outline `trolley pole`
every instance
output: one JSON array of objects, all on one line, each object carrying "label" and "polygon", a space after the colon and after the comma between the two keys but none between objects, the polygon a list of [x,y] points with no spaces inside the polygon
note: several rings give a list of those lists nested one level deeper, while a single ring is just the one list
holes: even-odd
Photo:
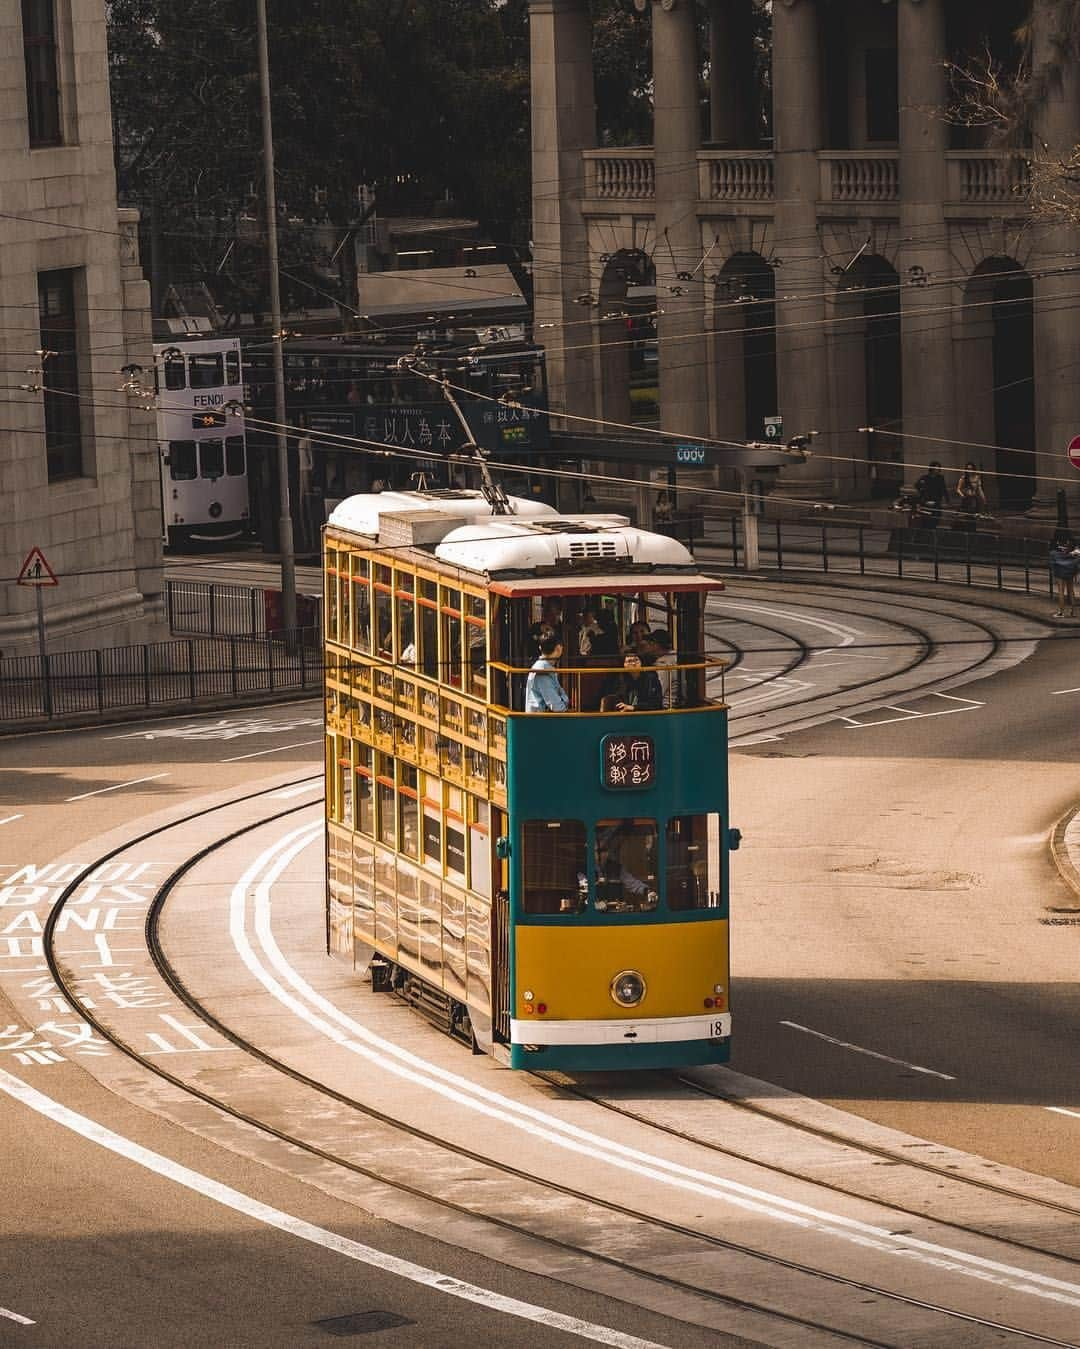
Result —
[{"label": "trolley pole", "polygon": [[274,382],[279,514],[278,541],[280,556],[284,627],[290,635],[295,631],[297,620],[295,561],[291,510],[283,354],[284,339],[280,293],[272,116],[271,112],[266,0],[256,0],[258,66],[260,83],[265,209],[271,315]]}]

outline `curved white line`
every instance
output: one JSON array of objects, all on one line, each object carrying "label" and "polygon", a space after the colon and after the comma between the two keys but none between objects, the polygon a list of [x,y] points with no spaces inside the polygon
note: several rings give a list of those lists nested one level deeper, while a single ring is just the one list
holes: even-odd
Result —
[{"label": "curved white line", "polygon": [[[474,1111],[563,1148],[624,1171],[818,1233],[1055,1302],[1080,1307],[1080,1286],[912,1237],[898,1237],[887,1229],[826,1211],[651,1155],[588,1131],[472,1083],[372,1033],[311,988],[285,960],[271,931],[271,895],[273,884],[293,859],[322,834],[322,822],[290,831],[256,857],[233,888],[230,898],[230,931],[237,950],[248,969],[271,994],[327,1038],[400,1077]],[[313,1012],[293,995],[261,963],[246,934],[246,897],[251,890],[255,931],[261,946],[277,973],[323,1015]]]},{"label": "curved white line", "polygon": [[[771,606],[759,605],[731,600],[723,600],[716,606],[717,610],[735,609],[785,618],[805,625],[818,628],[840,638],[839,646],[847,646],[853,644],[855,640],[865,634],[860,630],[819,618],[810,616],[799,611],[793,611]],[[880,622],[887,623],[887,619]]]}]

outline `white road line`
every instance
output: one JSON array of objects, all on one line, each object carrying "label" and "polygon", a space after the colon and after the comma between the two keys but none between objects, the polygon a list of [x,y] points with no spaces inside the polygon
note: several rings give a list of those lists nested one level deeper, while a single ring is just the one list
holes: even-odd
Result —
[{"label": "white road line", "polygon": [[31,1326],[37,1324],[33,1320],[0,1306],[0,1318],[5,1318],[23,1325]]},{"label": "white road line", "polygon": [[961,713],[972,712],[987,705],[983,702],[960,698],[936,692],[924,696],[931,697],[938,697],[966,705],[934,712],[921,712],[895,705],[882,705],[884,709],[903,713],[898,717],[868,721],[860,721],[845,717],[837,719],[847,722],[852,729],[870,729],[886,725]]},{"label": "white road line", "polygon": [[870,1057],[895,1064],[923,1074],[950,1081],[955,1081],[956,1077],[933,1070],[837,1039],[824,1033],[790,1021],[780,1021],[781,1025],[794,1029],[835,1045]]},{"label": "white road line", "polygon": [[220,763],[230,763],[274,753],[323,743],[322,739],[305,742],[299,742],[295,744],[281,746],[221,760]]},{"label": "white road line", "polygon": [[[909,1261],[915,1261],[1059,1304],[1080,1306],[1080,1285],[944,1246],[821,1209],[647,1153],[596,1134],[458,1076],[378,1036],[312,989],[285,959],[274,939],[270,921],[272,886],[291,861],[323,834],[323,823],[294,829],[254,859],[230,892],[230,934],[238,953],[250,971],[276,999],[337,1045],[366,1059],[382,1069],[466,1108],[594,1161],[799,1228]],[[308,1001],[307,1007],[262,964],[247,936],[247,895],[252,894],[255,933],[275,971]]]},{"label": "white road line", "polygon": [[121,783],[105,788],[66,798],[70,802],[84,799],[148,781],[156,780],[171,775],[167,772],[164,772]]},{"label": "white road line", "polygon": [[322,791],[324,786],[323,780],[321,778],[309,783],[302,783],[271,794],[272,799],[289,799],[315,790]]},{"label": "white road line", "polygon": [[[254,1220],[358,1262],[468,1302],[618,1349],[664,1349],[653,1342],[512,1298],[370,1247],[276,1209],[146,1148],[65,1107],[0,1068],[0,1090],[46,1118],[140,1166]],[[35,1324],[11,1313],[12,1318],[28,1324]]]},{"label": "white road line", "polygon": [[839,647],[851,646],[858,637],[865,635],[861,630],[807,615],[798,611],[792,611],[780,608],[726,600],[722,600],[717,608],[724,610],[731,609],[765,614],[770,616],[787,618],[803,625],[818,628],[839,638]]},{"label": "white road line", "polygon": [[1046,1107],[1046,1109],[1052,1112],[1080,1119],[1080,1112],[1074,1111],[1059,1107]]},{"label": "white road line", "polygon": [[1051,692],[1051,696],[1059,696],[1065,694],[1080,693],[1080,688],[1073,688],[1069,689],[1061,690]]},{"label": "white road line", "polygon": [[15,821],[25,817],[20,813],[13,814],[0,820],[0,825]]}]

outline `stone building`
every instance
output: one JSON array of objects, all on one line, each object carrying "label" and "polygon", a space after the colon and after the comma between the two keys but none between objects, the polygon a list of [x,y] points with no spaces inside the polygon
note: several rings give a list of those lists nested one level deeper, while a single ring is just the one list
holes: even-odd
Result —
[{"label": "stone building", "polygon": [[[771,115],[756,77],[751,0],[635,0],[652,39],[653,145],[634,148],[606,145],[596,125],[588,0],[530,0],[536,322],[547,326],[552,407],[625,424],[632,417],[627,312],[655,292],[660,425],[684,438],[761,439],[766,417],[782,413],[785,436],[818,431],[811,460],[783,473],[781,489],[844,499],[890,496],[932,458],[956,469],[971,457],[983,468],[993,503],[1004,509],[1049,508],[1063,485],[1080,508],[1080,478],[1067,462],[1066,445],[1080,430],[1080,327],[1075,314],[1080,231],[1033,217],[1024,199],[1029,162],[951,117],[948,63],[964,66],[988,51],[1005,69],[1017,62],[1016,31],[1030,19],[1035,69],[1048,59],[1056,29],[1057,0],[776,0],[771,13]],[[1073,63],[1037,110],[1032,141],[1045,154],[1074,150],[1080,138],[1080,74]]]},{"label": "stone building", "polygon": [[34,590],[14,584],[25,555],[40,547],[61,583],[44,593],[49,650],[118,645],[162,636],[162,588],[160,486],[154,413],[141,389],[153,390],[149,290],[139,267],[136,212],[118,209],[114,174],[104,9],[99,0],[0,0],[0,26],[9,36],[0,55],[0,204],[0,357],[5,375],[6,414],[0,437],[0,575],[0,652],[7,656],[37,649]]}]

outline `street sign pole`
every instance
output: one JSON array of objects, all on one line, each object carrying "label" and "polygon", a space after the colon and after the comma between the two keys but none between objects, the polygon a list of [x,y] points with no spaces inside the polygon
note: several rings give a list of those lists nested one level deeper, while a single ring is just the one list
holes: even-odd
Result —
[{"label": "street sign pole", "polygon": [[52,718],[52,694],[47,651],[43,593],[44,586],[35,585],[38,639],[43,685],[44,709],[47,717]]}]

